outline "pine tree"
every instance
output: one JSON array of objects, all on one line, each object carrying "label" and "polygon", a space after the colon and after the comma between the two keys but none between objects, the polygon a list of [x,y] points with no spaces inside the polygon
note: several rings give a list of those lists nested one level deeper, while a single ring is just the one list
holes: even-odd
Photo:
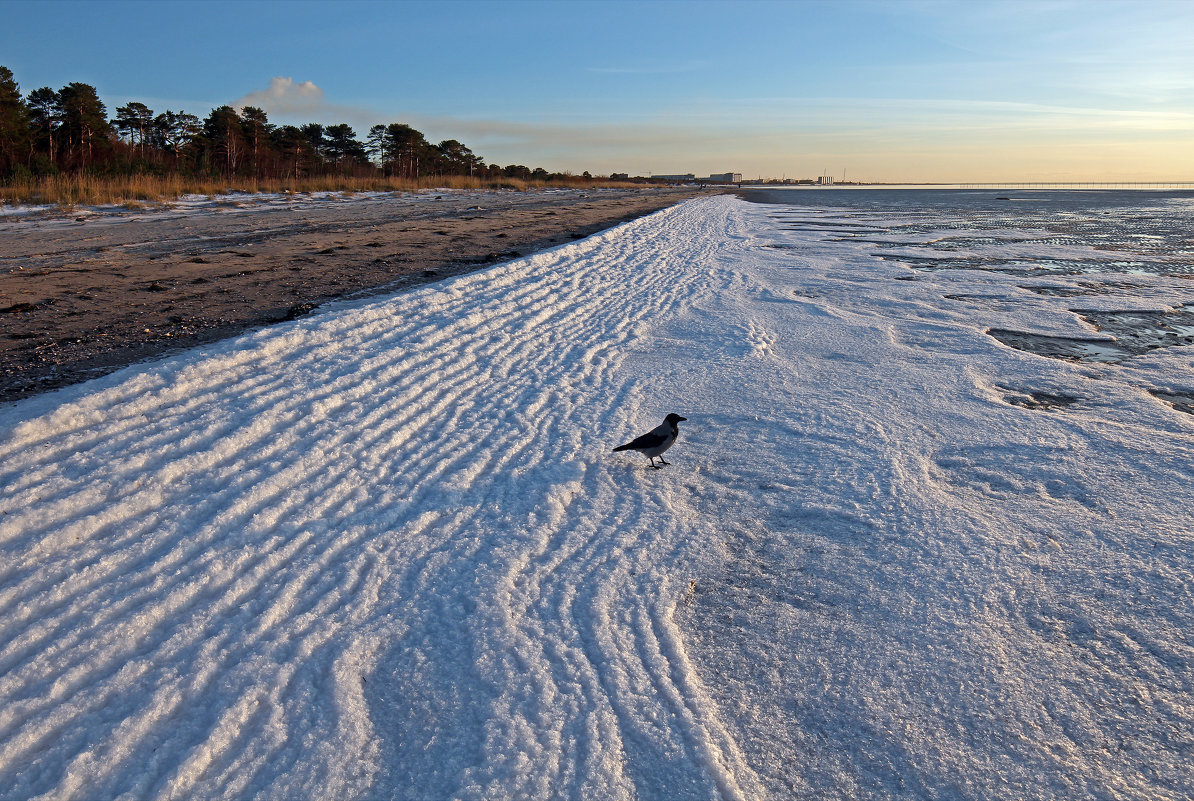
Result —
[{"label": "pine tree", "polygon": [[324,151],[325,147],[324,134],[324,126],[318,123],[309,123],[302,126],[300,129],[307,140],[312,156],[317,160],[322,160],[325,156]]},{"label": "pine tree", "polygon": [[59,93],[48,87],[42,87],[29,94],[27,103],[33,128],[34,149],[48,155],[47,167],[51,170],[57,170],[55,145],[63,119],[63,110]]},{"label": "pine tree", "polygon": [[27,159],[30,139],[29,134],[30,119],[28,111],[12,72],[6,67],[0,66],[0,177],[12,174],[18,165]]},{"label": "pine tree", "polygon": [[377,163],[383,170],[384,174],[388,175],[386,155],[386,126],[381,124],[377,124],[370,127],[365,147],[366,151]]},{"label": "pine tree", "polygon": [[105,106],[99,98],[95,88],[87,84],[74,82],[60,90],[59,95],[63,117],[62,128],[66,135],[68,160],[84,168],[94,164],[98,155],[107,153],[110,144],[108,138],[110,130]]},{"label": "pine tree", "polygon": [[383,147],[383,159],[398,164],[398,173],[406,177],[419,177],[422,167],[428,161],[427,157],[432,150],[422,133],[408,125],[397,123],[386,126]]},{"label": "pine tree", "polygon": [[138,102],[131,102],[126,105],[118,108],[116,117],[112,124],[117,130],[127,132],[131,144],[139,146],[141,159],[145,158],[145,149],[148,133],[154,118],[153,112],[145,104]]},{"label": "pine tree", "polygon": [[313,157],[309,139],[300,128],[288,125],[279,127],[273,131],[271,138],[276,149],[281,153],[285,160],[286,170],[283,177],[297,179],[307,168]]},{"label": "pine tree", "polygon": [[212,110],[209,116],[203,123],[203,136],[208,164],[217,171],[226,176],[235,176],[242,165],[245,148],[240,117],[232,107],[225,105]]},{"label": "pine tree", "polygon": [[441,167],[446,174],[455,175],[466,175],[473,176],[478,167],[483,168],[484,164],[483,160],[475,155],[468,147],[455,139],[441,141],[435,148],[440,155]]},{"label": "pine tree", "polygon": [[324,129],[325,139],[325,157],[336,169],[357,165],[368,160],[364,145],[356,139],[356,132],[347,124],[342,123],[329,126]]},{"label": "pine tree", "polygon": [[154,117],[151,129],[151,138],[154,148],[170,151],[174,156],[176,160],[181,156],[182,149],[200,135],[202,129],[197,116],[182,112],[178,113],[168,110]]},{"label": "pine tree", "polygon": [[274,127],[268,124],[267,114],[262,108],[247,106],[241,109],[241,126],[242,132],[249,144],[250,149],[251,167],[254,176],[261,177],[261,158],[263,154],[263,147],[268,144],[269,136]]}]

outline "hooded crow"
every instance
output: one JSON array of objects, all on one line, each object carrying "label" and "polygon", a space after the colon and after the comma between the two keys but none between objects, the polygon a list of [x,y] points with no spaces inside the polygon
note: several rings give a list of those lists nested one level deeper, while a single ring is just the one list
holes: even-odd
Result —
[{"label": "hooded crow", "polygon": [[652,468],[659,470],[659,466],[655,464],[654,459],[658,456],[662,465],[667,465],[671,464],[663,460],[662,454],[673,445],[679,435],[678,423],[688,419],[671,412],[661,425],[647,433],[642,435],[627,443],[614,448],[613,452],[632,450],[638,451],[649,457]]}]

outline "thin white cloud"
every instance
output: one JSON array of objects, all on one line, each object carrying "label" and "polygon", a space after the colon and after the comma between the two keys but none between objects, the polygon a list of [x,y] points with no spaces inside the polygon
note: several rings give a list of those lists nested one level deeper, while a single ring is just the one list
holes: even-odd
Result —
[{"label": "thin white cloud", "polygon": [[367,130],[370,125],[393,121],[375,110],[368,108],[338,104],[329,102],[323,89],[310,80],[298,82],[291,77],[276,76],[270,79],[266,88],[251,92],[228,104],[238,110],[248,106],[264,109],[270,121],[276,124],[302,124],[314,122],[325,124],[347,123],[356,127],[359,133]]},{"label": "thin white cloud", "polygon": [[323,90],[309,80],[296,83],[292,77],[275,76],[271,78],[267,87],[247,94],[230,104],[237,109],[248,107],[257,107],[266,111],[268,115],[285,115],[309,113],[317,113],[323,109],[325,104]]}]

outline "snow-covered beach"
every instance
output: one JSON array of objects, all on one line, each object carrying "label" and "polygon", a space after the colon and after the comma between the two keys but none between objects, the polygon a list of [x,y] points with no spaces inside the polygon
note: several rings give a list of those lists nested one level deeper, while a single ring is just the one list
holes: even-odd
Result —
[{"label": "snow-covered beach", "polygon": [[[0,798],[975,798],[1187,798],[1194,793],[1194,562],[1189,514],[1194,473],[1194,349],[1182,340],[1194,261],[1180,246],[1152,248],[1144,222],[1112,242],[1092,220],[1130,217],[1122,205],[998,214],[888,204],[829,206],[789,201],[757,205],[729,196],[695,199],[574,243],[394,296],[351,303],[0,409]],[[664,471],[610,449],[671,413],[688,417]],[[1146,347],[1124,348],[1089,322],[1130,311],[1160,331]],[[1176,195],[1139,213],[1194,218],[1189,197]],[[1067,343],[1115,358],[1065,361]]]}]

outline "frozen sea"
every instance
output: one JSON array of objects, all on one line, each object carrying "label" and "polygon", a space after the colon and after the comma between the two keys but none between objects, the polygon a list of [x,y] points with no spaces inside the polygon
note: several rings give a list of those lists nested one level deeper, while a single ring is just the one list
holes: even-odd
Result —
[{"label": "frozen sea", "polygon": [[[1194,541],[1189,511],[1194,495],[1194,196],[1173,192],[794,190],[696,199],[575,243],[391,297],[359,301],[0,409],[0,799],[334,798],[339,799],[1185,799],[1194,796]],[[688,417],[662,471],[612,447],[658,424],[669,411]]]}]

